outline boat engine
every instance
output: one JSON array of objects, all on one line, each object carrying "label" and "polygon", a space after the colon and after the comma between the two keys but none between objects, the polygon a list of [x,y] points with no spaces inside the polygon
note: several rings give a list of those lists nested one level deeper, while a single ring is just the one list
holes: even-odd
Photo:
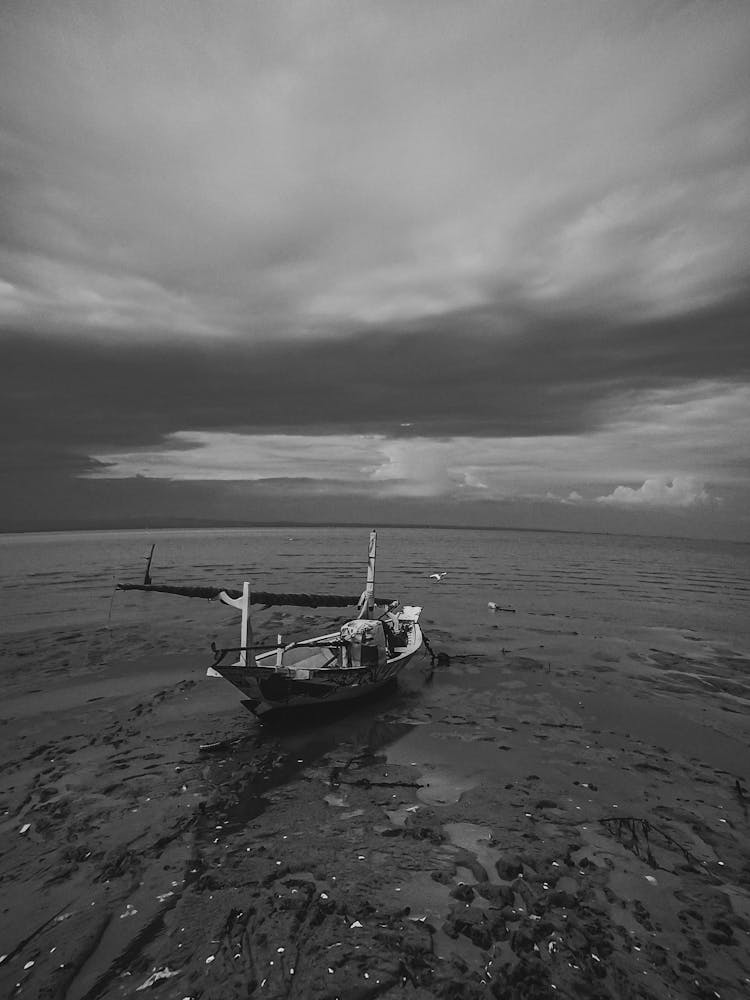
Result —
[{"label": "boat engine", "polygon": [[349,663],[351,667],[375,667],[384,666],[387,661],[387,651],[384,630],[382,622],[375,620],[358,619],[344,624],[341,628],[341,637],[349,654]]}]

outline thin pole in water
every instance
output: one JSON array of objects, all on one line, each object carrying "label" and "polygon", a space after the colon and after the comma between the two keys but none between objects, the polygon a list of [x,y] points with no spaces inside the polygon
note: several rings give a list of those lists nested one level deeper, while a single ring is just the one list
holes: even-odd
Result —
[{"label": "thin pole in water", "polygon": [[152,579],[150,573],[152,561],[153,556],[155,548],[155,543],[153,543],[151,547],[150,553],[147,559],[147,564],[145,572],[144,581],[144,585],[147,586],[152,584]]}]

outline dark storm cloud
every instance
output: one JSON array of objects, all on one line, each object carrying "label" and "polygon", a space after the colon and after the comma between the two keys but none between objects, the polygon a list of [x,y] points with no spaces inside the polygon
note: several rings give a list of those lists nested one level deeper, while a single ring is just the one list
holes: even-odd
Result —
[{"label": "dark storm cloud", "polygon": [[170,349],[158,343],[109,344],[20,336],[4,339],[0,383],[3,426],[15,428],[8,446],[18,462],[31,452],[70,451],[83,455],[107,448],[153,446],[173,432],[191,430],[350,434],[522,436],[578,434],[601,427],[628,393],[708,379],[733,381],[750,375],[750,352],[746,335],[750,298],[746,297],[689,316],[618,327],[589,315],[558,319],[515,315],[513,333],[506,330],[505,310],[465,311],[433,321],[366,330],[321,341],[256,345],[228,342],[206,346],[191,341]]}]

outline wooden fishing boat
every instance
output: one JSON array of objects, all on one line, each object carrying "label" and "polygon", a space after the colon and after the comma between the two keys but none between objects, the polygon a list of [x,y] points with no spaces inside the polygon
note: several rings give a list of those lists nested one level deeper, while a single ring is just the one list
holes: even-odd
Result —
[{"label": "wooden fishing boat", "polygon": [[[423,646],[425,642],[419,623],[421,607],[401,605],[397,601],[377,602],[374,591],[377,532],[370,533],[366,586],[359,599],[325,595],[274,594],[266,592],[253,593],[246,581],[241,592],[213,588],[161,586],[150,583],[118,585],[120,589],[153,591],[216,599],[241,611],[240,644],[234,648],[214,649],[215,659],[206,673],[225,678],[244,695],[243,705],[260,717],[270,713],[346,702],[373,693],[391,682]],[[250,616],[250,604],[272,604],[345,606],[357,602],[358,614],[332,632],[285,644],[278,635],[276,645],[254,646]]]}]

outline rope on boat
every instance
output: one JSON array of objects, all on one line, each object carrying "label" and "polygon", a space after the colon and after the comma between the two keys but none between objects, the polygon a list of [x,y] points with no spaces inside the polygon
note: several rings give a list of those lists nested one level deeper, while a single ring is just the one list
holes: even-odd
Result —
[{"label": "rope on boat", "polygon": [[[357,606],[361,595],[349,596],[297,593],[276,593],[260,591],[251,591],[251,604],[271,606],[289,605],[315,608],[320,606],[339,607]],[[222,592],[235,599],[242,596],[242,589],[197,586],[180,586],[149,584],[136,584],[118,583],[115,589],[125,591],[139,591],[159,593],[210,600],[217,600]],[[375,602],[379,604],[392,604],[388,600],[377,598]]]}]

